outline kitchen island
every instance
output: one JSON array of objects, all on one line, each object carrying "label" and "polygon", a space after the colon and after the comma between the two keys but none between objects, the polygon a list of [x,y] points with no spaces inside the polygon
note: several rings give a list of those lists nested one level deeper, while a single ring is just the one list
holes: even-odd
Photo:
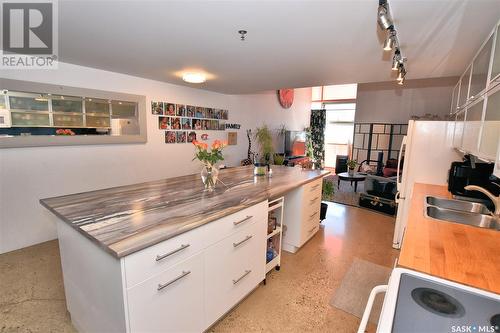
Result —
[{"label": "kitchen island", "polygon": [[[41,204],[56,215],[67,304],[74,326],[80,331],[134,332],[139,331],[202,331],[208,328],[257,286],[265,277],[265,263],[268,201],[284,195],[286,208],[288,196],[293,203],[285,211],[285,224],[294,234],[290,241],[295,250],[318,231],[321,188],[321,178],[330,172],[324,171],[305,171],[300,169],[274,166],[272,178],[253,177],[253,167],[243,167],[221,170],[219,177],[221,181],[214,192],[205,192],[198,174],[40,200]],[[287,215],[293,217],[287,225]]]}]

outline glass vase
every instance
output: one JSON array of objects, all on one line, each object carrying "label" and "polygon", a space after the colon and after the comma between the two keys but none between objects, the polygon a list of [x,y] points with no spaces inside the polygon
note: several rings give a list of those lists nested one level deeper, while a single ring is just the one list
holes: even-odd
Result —
[{"label": "glass vase", "polygon": [[208,165],[204,165],[201,171],[201,178],[204,185],[205,190],[210,192],[214,191],[215,187],[218,177],[219,171],[217,167],[216,166]]}]

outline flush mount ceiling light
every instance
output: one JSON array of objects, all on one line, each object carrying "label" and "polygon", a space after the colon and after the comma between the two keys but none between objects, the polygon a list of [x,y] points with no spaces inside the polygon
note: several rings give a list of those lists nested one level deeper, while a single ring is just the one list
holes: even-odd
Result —
[{"label": "flush mount ceiling light", "polygon": [[194,72],[187,72],[182,75],[182,79],[186,82],[191,83],[202,83],[206,81],[206,75],[202,73]]},{"label": "flush mount ceiling light", "polygon": [[241,41],[245,41],[247,32],[246,30],[239,30],[238,32],[240,35],[240,39]]},{"label": "flush mount ceiling light", "polygon": [[397,80],[398,80],[398,84],[402,85],[406,74],[406,68],[405,64],[406,60],[401,53],[401,49],[395,26],[394,25],[387,0],[379,0],[379,4],[377,14],[377,21],[381,29],[388,33],[383,45],[383,51],[390,51],[394,49],[394,55],[392,59],[392,64],[391,69],[394,71],[399,70]]}]

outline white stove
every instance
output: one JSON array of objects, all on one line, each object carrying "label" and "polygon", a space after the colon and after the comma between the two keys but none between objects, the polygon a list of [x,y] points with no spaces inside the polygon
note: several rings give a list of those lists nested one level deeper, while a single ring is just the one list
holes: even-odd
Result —
[{"label": "white stove", "polygon": [[474,288],[425,274],[401,268],[397,268],[392,271],[388,286],[376,286],[370,295],[358,332],[364,333],[375,295],[382,292],[386,293],[377,329],[378,333],[390,332],[395,333],[447,333],[464,332],[477,333],[481,332],[490,333],[500,332],[500,295]]}]

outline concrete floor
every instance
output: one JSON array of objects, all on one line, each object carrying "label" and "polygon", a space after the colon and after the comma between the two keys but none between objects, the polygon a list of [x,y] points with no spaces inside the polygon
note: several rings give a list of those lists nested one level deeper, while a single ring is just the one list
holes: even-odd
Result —
[{"label": "concrete floor", "polygon": [[[295,254],[283,253],[281,271],[273,271],[267,275],[267,286],[261,285],[229,314],[209,330],[213,332],[355,332],[361,319],[330,306],[329,302],[355,257],[391,268],[399,252],[391,248],[394,222],[393,218],[358,208],[330,203],[327,217],[319,231],[306,245]],[[57,241],[50,241],[42,244],[0,255],[0,332],[75,332],[66,311],[58,246]],[[375,327],[371,325],[368,330],[373,332]]]}]

